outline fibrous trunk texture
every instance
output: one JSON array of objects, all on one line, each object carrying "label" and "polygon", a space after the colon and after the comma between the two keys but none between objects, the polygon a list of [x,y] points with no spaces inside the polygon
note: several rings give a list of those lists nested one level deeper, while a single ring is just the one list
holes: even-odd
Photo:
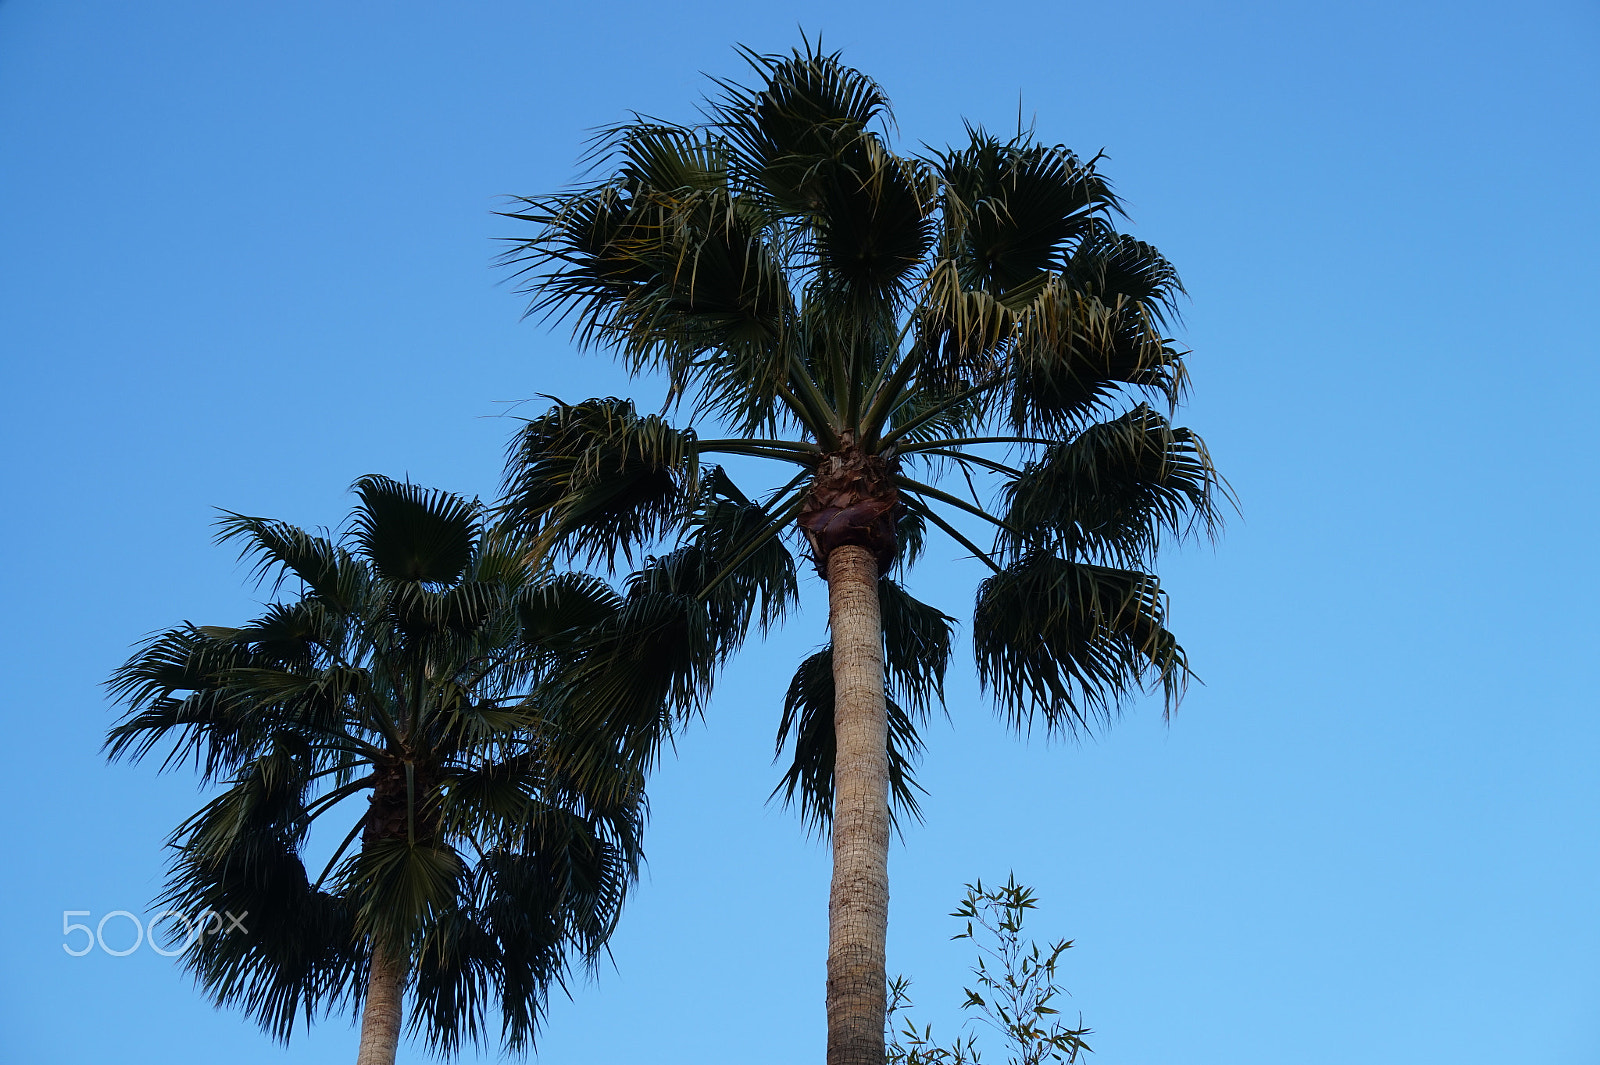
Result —
[{"label": "fibrous trunk texture", "polygon": [[[427,766],[409,765],[399,752],[390,752],[392,757],[378,766],[363,830],[363,846],[370,846],[382,840],[430,835],[437,819],[432,803],[428,801],[433,777]],[[357,1065],[394,1065],[402,1020],[402,997],[409,958],[373,937],[366,998],[362,1016]]]},{"label": "fibrous trunk texture", "polygon": [[830,894],[827,978],[828,1065],[883,1065],[886,1000],[885,944],[887,928],[889,835],[887,725],[878,581],[879,566],[875,551],[864,545],[845,545],[826,556],[836,701],[834,718],[837,743],[833,832],[833,875]]},{"label": "fibrous trunk texture", "polygon": [[845,448],[822,458],[797,520],[810,542],[818,569],[826,579],[826,565],[838,548],[847,545],[860,545],[870,549],[880,572],[887,570],[895,554],[898,492],[894,482],[894,464],[880,456],[866,453],[847,440]]},{"label": "fibrous trunk texture", "polygon": [[405,973],[405,963],[381,945],[373,944],[366,999],[363,1011],[357,1065],[395,1065],[402,1018],[402,995]]}]

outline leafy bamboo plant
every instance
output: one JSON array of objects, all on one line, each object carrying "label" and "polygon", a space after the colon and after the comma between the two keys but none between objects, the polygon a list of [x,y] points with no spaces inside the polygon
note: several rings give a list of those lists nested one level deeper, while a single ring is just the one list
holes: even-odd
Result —
[{"label": "leafy bamboo plant", "polygon": [[[127,710],[106,741],[111,757],[137,760],[161,753],[163,770],[192,764],[222,791],[176,830],[164,904],[183,915],[232,914],[241,928],[189,936],[182,960],[217,1004],[238,1006],[276,1037],[287,1041],[298,1018],[351,1008],[362,1018],[358,1065],[392,1065],[405,1011],[412,1029],[442,1054],[499,1037],[509,1050],[530,1046],[552,985],[562,984],[574,960],[592,964],[602,953],[639,861],[643,772],[606,733],[572,731],[563,708],[571,672],[585,663],[581,647],[624,611],[624,599],[594,576],[532,571],[524,548],[491,535],[481,505],[452,494],[370,475],[355,483],[359,501],[342,537],[314,534],[280,521],[226,513],[218,538],[239,544],[259,577],[292,590],[253,621],[231,627],[185,624],[153,636],[115,673],[110,689]],[[314,826],[336,824],[315,862],[305,865]]]},{"label": "leafy bamboo plant", "polygon": [[[1092,1052],[1084,1037],[1093,1033],[1080,1022],[1076,1028],[1063,1023],[1058,1000],[1067,993],[1057,980],[1061,957],[1074,946],[1070,940],[1058,940],[1041,949],[1037,942],[1022,940],[1027,914],[1038,905],[1033,889],[1017,883],[1013,874],[1001,887],[986,889],[981,880],[968,886],[961,905],[950,914],[965,925],[952,939],[973,941],[979,953],[971,972],[977,988],[964,988],[962,1007],[970,1019],[997,1032],[1007,1045],[1009,1065],[1043,1065],[1048,1062],[1075,1063],[1081,1054]],[[890,983],[889,1019],[886,1025],[887,1065],[981,1065],[981,1053],[975,1033],[944,1047],[933,1039],[931,1024],[920,1028],[904,1014],[911,1005],[908,980],[900,976]],[[904,1018],[896,1031],[896,1018]]]},{"label": "leafy bamboo plant", "polygon": [[[1126,698],[1153,684],[1172,707],[1190,675],[1150,563],[1161,543],[1216,529],[1223,489],[1199,437],[1167,420],[1185,389],[1184,353],[1168,335],[1180,281],[1158,250],[1115,229],[1120,206],[1094,160],[1034,140],[1028,131],[1006,140],[974,127],[959,147],[914,157],[891,149],[889,104],[878,85],[810,44],[788,55],[744,54],[757,76],[753,86],[722,82],[696,125],[639,119],[598,135],[592,158],[598,181],[522,202],[508,216],[537,227],[506,253],[532,298],[529,312],[572,321],[581,344],[613,350],[633,371],[661,373],[669,391],[659,416],[612,397],[559,404],[523,425],[510,448],[501,512],[543,555],[614,564],[646,554],[641,580],[677,598],[637,632],[637,646],[672,646],[677,689],[695,706],[752,618],[773,622],[795,601],[793,541],[827,582],[829,643],[801,665],[787,693],[779,742],[795,737],[794,761],[780,788],[833,837],[827,1003],[829,1065],[882,1065],[888,846],[894,808],[914,813],[917,725],[942,692],[954,619],[907,594],[901,579],[934,534],[990,570],[979,586],[971,630],[978,676],[1013,726],[1071,732],[1110,721]],[[735,487],[725,462],[786,466],[761,494]]]}]

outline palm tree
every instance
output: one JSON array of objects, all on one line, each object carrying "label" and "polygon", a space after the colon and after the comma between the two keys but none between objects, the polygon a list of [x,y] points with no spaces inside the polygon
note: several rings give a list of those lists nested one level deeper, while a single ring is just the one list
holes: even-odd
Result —
[{"label": "palm tree", "polygon": [[[829,644],[802,664],[788,692],[780,738],[796,736],[795,759],[782,787],[814,822],[831,823],[833,850],[827,1001],[829,1065],[882,1065],[888,848],[894,808],[915,813],[909,770],[921,717],[941,693],[953,619],[908,595],[899,579],[935,530],[992,571],[979,586],[971,630],[979,679],[1017,729],[1077,730],[1108,722],[1131,694],[1155,684],[1171,708],[1190,675],[1150,565],[1159,543],[1215,529],[1222,488],[1200,440],[1148,402],[1174,409],[1185,387],[1182,350],[1166,335],[1181,284],[1158,250],[1114,228],[1121,209],[1097,163],[1022,133],[1005,140],[973,126],[962,146],[916,158],[889,148],[889,103],[874,81],[811,45],[784,56],[743,52],[758,77],[753,87],[720,81],[698,125],[639,119],[600,134],[592,158],[604,181],[522,201],[508,216],[539,227],[507,252],[539,314],[571,320],[581,344],[613,349],[634,372],[660,372],[669,387],[663,415],[641,414],[623,399],[560,404],[524,425],[511,446],[502,512],[538,549],[613,563],[678,534],[705,580],[693,593],[710,615],[761,595],[765,620],[792,599],[792,564],[782,537],[797,529],[828,589]],[[786,463],[794,476],[753,504],[710,459]],[[725,656],[744,635],[710,619],[704,654]],[[676,407],[709,432],[672,426],[663,416]],[[989,504],[975,483],[993,483]]]},{"label": "palm tree", "polygon": [[[161,750],[163,770],[190,763],[224,790],[174,832],[172,871],[162,903],[191,920],[183,961],[216,1004],[238,1006],[276,1037],[287,1041],[298,1018],[350,1007],[361,1014],[359,1065],[393,1063],[407,997],[411,1027],[441,1053],[490,1039],[494,1020],[509,1050],[530,1045],[551,987],[564,981],[573,955],[592,964],[602,952],[639,861],[643,770],[602,733],[575,733],[563,722],[563,691],[601,633],[625,611],[625,600],[593,576],[533,572],[521,560],[527,552],[487,533],[482,506],[451,494],[371,475],[354,484],[359,500],[343,538],[315,535],[281,521],[226,513],[218,539],[241,542],[259,577],[296,591],[241,627],[184,624],[150,638],[113,676],[111,690],[128,711],[107,738],[110,757],[140,759]],[[314,876],[303,862],[314,824],[336,821],[342,836]]]}]

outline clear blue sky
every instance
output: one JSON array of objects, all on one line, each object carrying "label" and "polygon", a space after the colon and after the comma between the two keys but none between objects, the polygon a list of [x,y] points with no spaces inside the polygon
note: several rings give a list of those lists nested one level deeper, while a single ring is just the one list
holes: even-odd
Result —
[{"label": "clear blue sky", "polygon": [[[1104,1065],[1600,1062],[1596,629],[1595,325],[1600,15],[1593,3],[1012,3],[826,3],[762,13],[754,4],[246,3],[0,1],[0,315],[5,377],[4,454],[5,872],[0,878],[0,1056],[19,1062],[348,1062],[355,1042],[343,1020],[318,1026],[286,1053],[235,1014],[214,1012],[158,954],[65,956],[62,910],[147,912],[162,879],[162,838],[199,800],[192,779],[103,763],[98,746],[111,717],[98,685],[141,634],[186,619],[223,625],[249,616],[256,596],[208,528],[216,506],[320,525],[343,517],[354,477],[378,471],[468,492],[492,493],[509,424],[501,400],[654,391],[532,321],[490,266],[501,196],[564,186],[588,131],[638,110],[686,119],[709,74],[738,74],[734,43],[778,51],[798,42],[797,20],[884,83],[909,146],[957,138],[963,118],[1012,127],[1020,104],[1044,138],[1107,155],[1138,234],[1164,248],[1187,280],[1195,398],[1183,420],[1204,433],[1245,506],[1222,543],[1168,561],[1176,625],[1204,679],[1168,727],[1152,703],[1084,745],[1012,741],[977,696],[964,653],[952,673],[951,720],[929,730],[927,819],[892,856],[891,970],[914,976],[922,1015],[953,1036],[965,952],[945,915],[967,879],[1015,873],[1040,891],[1039,936],[1076,939],[1065,974]],[[820,640],[821,585],[809,581],[809,612],[732,668],[706,718],[654,780],[649,869],[615,940],[616,967],[554,1006],[540,1056],[548,1062],[814,1062],[820,1059],[826,852],[766,799],[780,692],[797,654]],[[924,566],[917,589],[953,614],[968,615],[976,571],[945,550]]]}]

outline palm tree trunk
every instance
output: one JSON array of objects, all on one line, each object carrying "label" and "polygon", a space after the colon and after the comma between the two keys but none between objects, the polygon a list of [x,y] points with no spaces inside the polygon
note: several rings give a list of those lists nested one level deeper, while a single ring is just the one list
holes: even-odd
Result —
[{"label": "palm tree trunk", "polygon": [[833,875],[830,893],[827,980],[827,1065],[883,1065],[886,1000],[885,942],[887,929],[889,832],[887,730],[877,558],[867,546],[848,545],[836,548],[828,555],[829,614],[833,651],[836,743]]},{"label": "palm tree trunk", "polygon": [[402,1016],[402,995],[406,965],[385,948],[373,943],[366,998],[362,1018],[357,1065],[394,1065],[399,1040]]}]

